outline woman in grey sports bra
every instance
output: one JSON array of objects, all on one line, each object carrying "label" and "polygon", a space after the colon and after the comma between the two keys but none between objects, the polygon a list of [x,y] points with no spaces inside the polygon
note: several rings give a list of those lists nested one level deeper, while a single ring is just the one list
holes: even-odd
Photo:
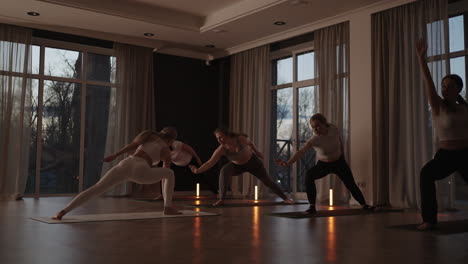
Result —
[{"label": "woman in grey sports bra", "polygon": [[420,231],[435,229],[437,222],[437,205],[435,181],[443,179],[450,175],[457,170],[468,184],[468,104],[460,94],[463,87],[463,81],[458,75],[452,74],[445,76],[442,80],[442,97],[437,93],[436,88],[425,59],[425,54],[427,50],[427,45],[422,39],[417,44],[416,49],[419,60],[420,68],[425,81],[425,89],[428,100],[431,107],[433,123],[438,137],[438,150],[433,159],[426,163],[421,170],[420,175],[421,211],[423,223],[417,227]]},{"label": "woman in grey sports bra", "polygon": [[[104,163],[112,161],[122,154],[126,153],[131,155],[122,160],[105,174],[96,184],[80,193],[63,209],[51,219],[61,220],[63,216],[90,199],[103,193],[112,187],[123,182],[130,181],[142,184],[152,184],[163,180],[164,214],[169,215],[181,214],[172,205],[172,197],[175,180],[173,171],[170,168],[171,159],[169,147],[177,136],[177,131],[171,127],[166,127],[160,133],[147,130],[143,131],[129,144],[116,153],[108,156],[103,159]],[[162,159],[164,167],[155,167]]]},{"label": "woman in grey sports bra", "polygon": [[249,140],[245,134],[239,134],[227,131],[227,130],[217,128],[214,133],[220,145],[214,152],[211,158],[198,168],[192,165],[190,167],[193,173],[196,174],[202,173],[213,167],[220,159],[223,155],[230,160],[228,163],[221,168],[219,179],[219,199],[216,203],[212,204],[216,206],[223,204],[223,197],[227,191],[226,184],[232,177],[248,171],[260,180],[275,193],[283,199],[285,203],[291,204],[295,202],[288,198],[276,183],[271,180],[261,160],[263,156],[256,148],[254,144]]}]

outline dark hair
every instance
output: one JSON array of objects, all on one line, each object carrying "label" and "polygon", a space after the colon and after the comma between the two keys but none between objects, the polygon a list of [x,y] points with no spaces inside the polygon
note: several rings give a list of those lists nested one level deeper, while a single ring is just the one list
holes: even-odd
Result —
[{"label": "dark hair", "polygon": [[460,88],[460,92],[463,88],[463,81],[461,77],[459,75],[455,74],[448,74],[450,75],[446,75],[442,80],[443,82],[445,79],[449,79],[455,82],[456,86]]},{"label": "dark hair", "polygon": [[174,141],[177,137],[178,133],[177,134],[177,129],[174,127],[164,127],[157,135],[163,139],[174,139]]},{"label": "dark hair", "polygon": [[217,128],[214,130],[214,134],[219,133],[221,133],[229,137],[234,138],[239,136],[243,136],[248,137],[247,134],[243,133],[240,133],[234,132],[226,128]]},{"label": "dark hair", "polygon": [[[443,82],[445,79],[449,79],[452,80],[459,89],[460,89],[459,92],[460,93],[463,88],[463,81],[461,77],[459,75],[455,74],[448,74],[450,75],[446,75],[442,80]],[[468,105],[464,98],[459,94],[458,97],[457,98],[457,102],[464,105]]]},{"label": "dark hair", "polygon": [[317,114],[312,115],[312,117],[311,117],[309,122],[316,121],[318,121],[324,124],[327,124],[328,123],[326,118],[323,114],[319,113],[315,113]]}]

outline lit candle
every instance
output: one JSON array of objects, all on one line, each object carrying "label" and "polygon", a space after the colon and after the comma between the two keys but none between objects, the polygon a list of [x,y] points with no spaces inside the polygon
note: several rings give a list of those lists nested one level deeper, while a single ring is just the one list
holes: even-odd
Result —
[{"label": "lit candle", "polygon": [[198,182],[196,185],[196,193],[197,199],[200,195],[200,186]]},{"label": "lit candle", "polygon": [[329,189],[329,206],[333,206],[333,189]]},{"label": "lit candle", "polygon": [[258,201],[258,187],[259,186],[255,185],[255,201]]}]

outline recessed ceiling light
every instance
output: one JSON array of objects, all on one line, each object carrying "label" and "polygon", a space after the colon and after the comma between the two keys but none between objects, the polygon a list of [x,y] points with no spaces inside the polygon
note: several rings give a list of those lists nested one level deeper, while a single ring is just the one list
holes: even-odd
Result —
[{"label": "recessed ceiling light", "polygon": [[214,29],[213,32],[218,33],[222,33],[227,32],[225,30],[221,29]]},{"label": "recessed ceiling light", "polygon": [[209,44],[210,45],[205,45],[206,48],[215,48],[215,45]]},{"label": "recessed ceiling light", "polygon": [[144,36],[151,37],[155,35],[152,33],[144,33]]},{"label": "recessed ceiling light", "polygon": [[40,14],[36,12],[27,12],[28,15],[33,16],[39,16]]},{"label": "recessed ceiling light", "polygon": [[275,24],[273,25],[278,25],[279,26],[284,25],[287,23],[283,21],[277,21],[273,23]]}]

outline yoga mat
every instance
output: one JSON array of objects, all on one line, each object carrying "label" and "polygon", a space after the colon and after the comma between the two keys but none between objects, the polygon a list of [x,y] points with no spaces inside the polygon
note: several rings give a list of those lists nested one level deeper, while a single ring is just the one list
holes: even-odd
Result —
[{"label": "yoga mat", "polygon": [[244,207],[263,206],[267,206],[288,205],[293,205],[308,204],[308,202],[297,202],[293,204],[287,204],[281,201],[282,202],[266,201],[259,201],[255,203],[251,200],[243,202],[239,201],[226,201],[221,205],[215,206],[211,205],[215,202],[209,203],[191,204],[186,206],[198,207],[209,208],[218,208],[239,207]]},{"label": "yoga mat", "polygon": [[280,217],[293,218],[307,218],[326,217],[341,216],[362,215],[373,214],[387,212],[402,212],[404,209],[378,209],[374,211],[370,211],[361,209],[360,207],[356,209],[348,209],[326,210],[320,210],[315,214],[307,214],[303,211],[297,212],[289,212],[269,213],[265,214],[267,215]]},{"label": "yoga mat", "polygon": [[87,222],[110,221],[121,221],[130,220],[147,219],[164,218],[187,217],[212,216],[220,215],[215,213],[199,212],[188,210],[180,210],[184,214],[178,215],[166,215],[162,212],[149,212],[127,213],[98,214],[80,215],[65,215],[62,220],[54,220],[49,216],[45,217],[41,216],[37,217],[31,217],[31,219],[42,222],[50,224],[57,224],[72,223]]},{"label": "yoga mat", "polygon": [[417,226],[421,223],[416,224],[398,225],[391,226],[387,226],[386,228],[406,231],[410,231],[424,233],[428,233],[436,235],[448,235],[453,234],[464,233],[468,232],[468,219],[464,219],[462,220],[446,221],[438,223],[436,229],[424,231],[417,230]]},{"label": "yoga mat", "polygon": [[[172,200],[173,201],[187,201],[206,200],[213,200],[217,199],[216,196],[212,195],[214,196],[199,196],[198,198],[195,196],[174,196]],[[133,199],[138,201],[155,202],[163,202],[163,199],[145,198],[133,198]]]}]

